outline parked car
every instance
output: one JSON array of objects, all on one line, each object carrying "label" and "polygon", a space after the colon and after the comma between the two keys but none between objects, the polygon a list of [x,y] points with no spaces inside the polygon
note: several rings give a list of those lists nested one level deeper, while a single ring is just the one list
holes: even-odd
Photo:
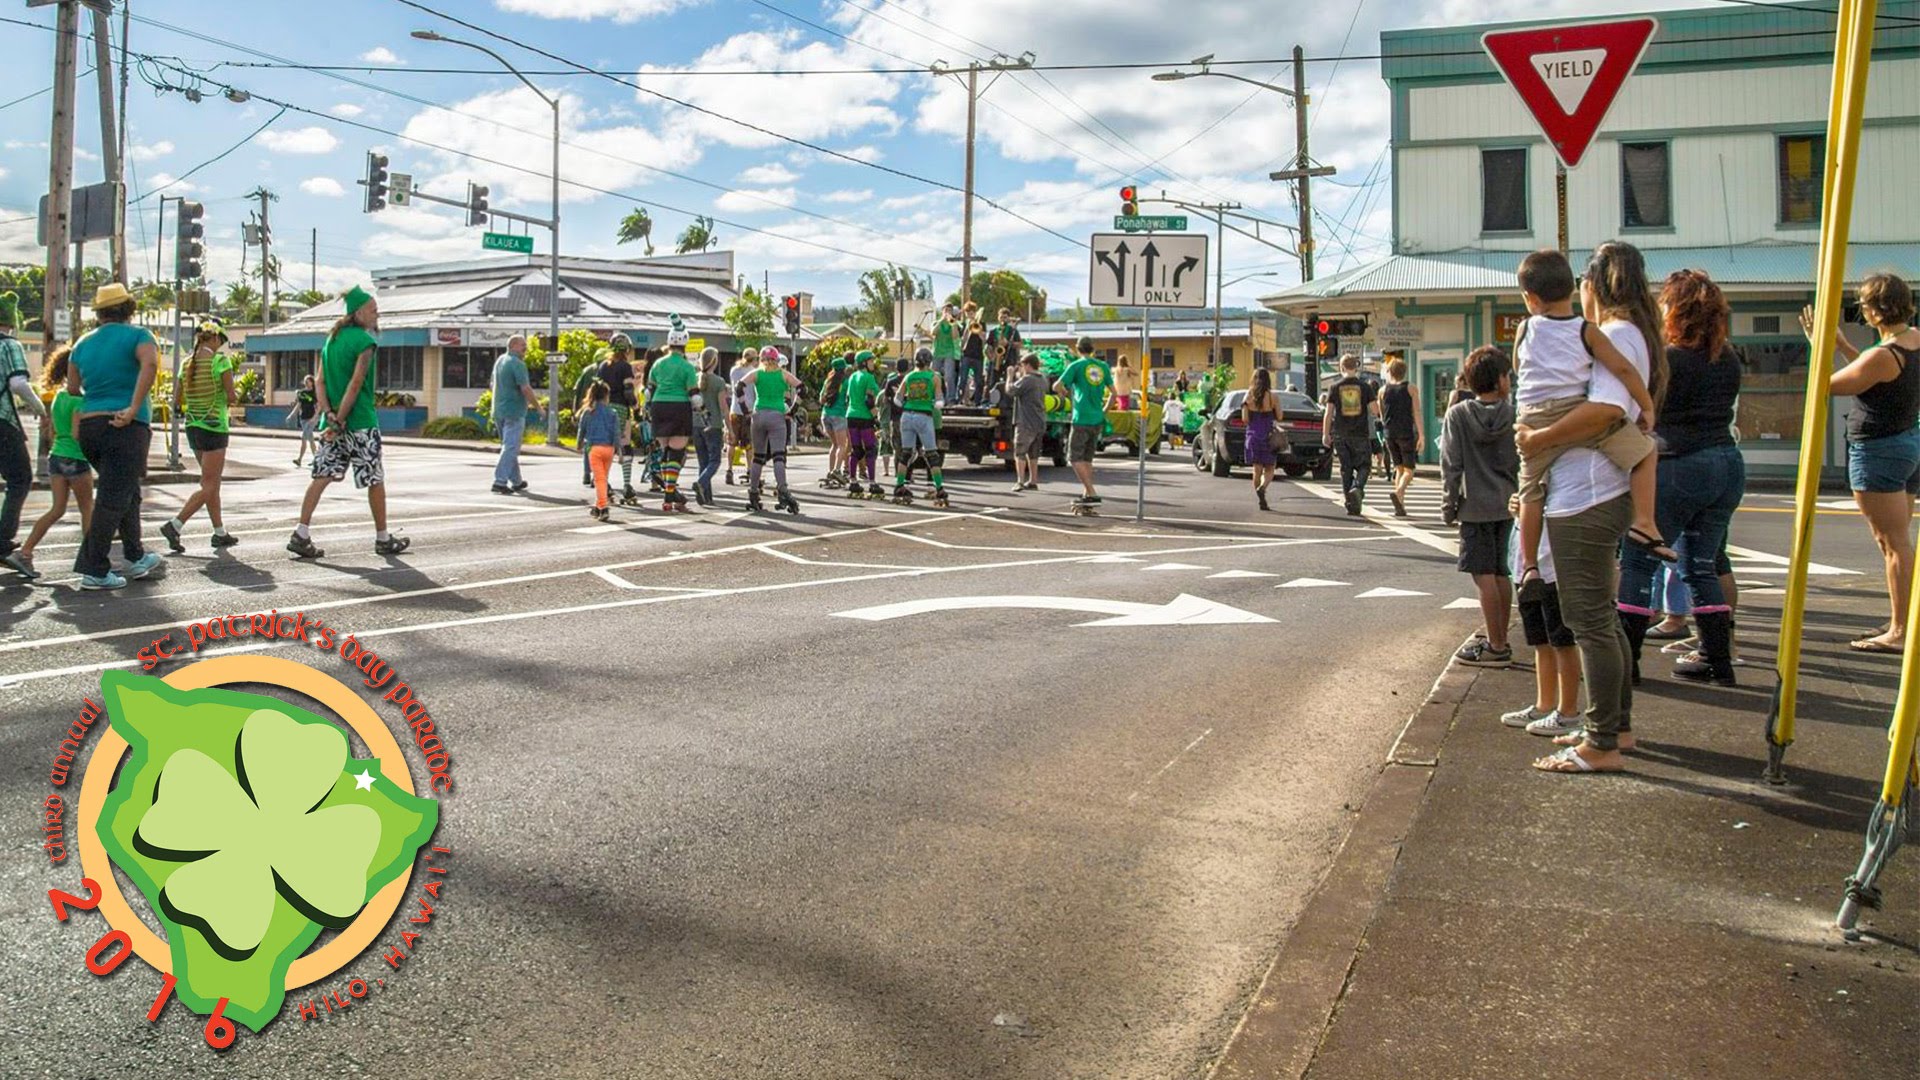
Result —
[{"label": "parked car", "polygon": [[[1323,410],[1304,394],[1286,390],[1275,390],[1281,410],[1280,426],[1287,436],[1286,448],[1277,457],[1278,466],[1288,477],[1299,477],[1311,471],[1316,479],[1325,480],[1331,478],[1333,461],[1331,449],[1321,444]],[[1241,413],[1247,390],[1233,390],[1228,392],[1218,408],[1205,420],[1193,442],[1194,463],[1197,470],[1222,477],[1230,476],[1232,469],[1246,467],[1245,448],[1246,425]]]}]

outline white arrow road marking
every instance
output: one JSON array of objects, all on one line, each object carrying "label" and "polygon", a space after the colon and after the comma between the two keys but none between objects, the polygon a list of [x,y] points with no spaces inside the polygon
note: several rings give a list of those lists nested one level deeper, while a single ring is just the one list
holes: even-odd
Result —
[{"label": "white arrow road marking", "polygon": [[930,598],[834,613],[835,617],[877,622],[935,612],[982,609],[1037,609],[1088,612],[1113,616],[1076,625],[1085,626],[1144,626],[1250,624],[1275,622],[1271,618],[1183,593],[1165,605],[1075,597],[1023,595]]},{"label": "white arrow road marking", "polygon": [[1119,564],[1144,562],[1144,559],[1120,555],[1110,555],[1099,556],[1083,560],[1088,564]]},{"label": "white arrow road marking", "polygon": [[1432,594],[1422,592],[1385,587],[1379,587],[1357,595],[1355,599],[1399,598],[1428,596]]},{"label": "white arrow road marking", "polygon": [[[1729,544],[1726,549],[1732,562],[1758,562],[1766,565],[1758,566],[1744,566],[1737,568],[1742,572],[1762,574],[1786,573],[1791,565],[1789,558]],[[1813,562],[1808,562],[1808,574],[1816,576],[1860,576],[1860,572]]]},{"label": "white arrow road marking", "polygon": [[1325,579],[1309,578],[1299,578],[1274,587],[1283,589],[1292,588],[1312,588],[1345,586],[1350,583]]},{"label": "white arrow road marking", "polygon": [[1442,610],[1479,610],[1481,604],[1477,599],[1469,598],[1461,598],[1453,601],[1444,606]]},{"label": "white arrow road marking", "polygon": [[1175,562],[1166,562],[1142,568],[1143,572],[1166,571],[1193,571],[1210,569],[1209,567]]},{"label": "white arrow road marking", "polygon": [[1276,574],[1265,572],[1242,570],[1230,570],[1209,575],[1209,579],[1225,579],[1264,578],[1279,576]]}]

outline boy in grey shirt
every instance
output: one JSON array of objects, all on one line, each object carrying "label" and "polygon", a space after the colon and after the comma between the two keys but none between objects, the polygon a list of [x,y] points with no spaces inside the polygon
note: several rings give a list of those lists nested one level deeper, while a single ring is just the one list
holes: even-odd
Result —
[{"label": "boy in grey shirt", "polygon": [[1047,427],[1045,403],[1047,380],[1039,371],[1039,359],[1028,353],[1017,365],[1008,367],[1006,384],[1014,419],[1013,451],[1016,476],[1015,492],[1038,489],[1039,460]]}]

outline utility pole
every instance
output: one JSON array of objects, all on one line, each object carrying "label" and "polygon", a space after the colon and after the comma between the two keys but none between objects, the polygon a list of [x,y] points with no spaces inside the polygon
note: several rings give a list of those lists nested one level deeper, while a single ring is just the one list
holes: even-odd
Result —
[{"label": "utility pole", "polygon": [[[973,206],[975,193],[977,113],[977,102],[984,92],[979,85],[979,76],[982,71],[996,72],[995,81],[1005,72],[1030,69],[1036,57],[1029,51],[1016,58],[1000,54],[987,61],[970,63],[964,69],[951,67],[941,60],[936,60],[928,69],[935,74],[959,76],[964,70],[967,99],[967,129],[965,151],[962,248],[960,256],[946,260],[962,264],[960,298],[962,306],[969,301],[973,263],[984,260],[984,256],[977,256],[973,249]],[[986,89],[991,90],[991,81]]]},{"label": "utility pole", "polygon": [[97,9],[93,12],[92,24],[105,180],[120,186],[116,203],[111,249],[111,279],[124,284],[128,281],[128,262],[126,246],[124,177],[120,125],[116,122],[109,12]]},{"label": "utility pole", "polygon": [[43,356],[50,354],[53,343],[71,336],[73,326],[64,335],[57,333],[61,313],[66,310],[68,294],[69,249],[71,233],[71,197],[75,118],[76,48],[79,16],[75,0],[64,0],[59,6],[56,26],[47,221],[46,225],[47,259],[43,300]]},{"label": "utility pole", "polygon": [[262,186],[246,196],[260,201],[258,232],[259,245],[261,250],[262,304],[262,329],[271,325],[273,290],[275,268],[271,255],[271,238],[269,220],[269,204],[278,197]]},{"label": "utility pole", "polygon": [[1293,48],[1297,158],[1295,167],[1301,174],[1297,180],[1297,199],[1299,214],[1299,232],[1303,281],[1312,281],[1314,276],[1314,244],[1312,232],[1309,139],[1309,99],[1306,91],[1303,47],[1297,45]]},{"label": "utility pole", "polygon": [[310,235],[310,292],[317,292],[317,227],[312,227]]}]

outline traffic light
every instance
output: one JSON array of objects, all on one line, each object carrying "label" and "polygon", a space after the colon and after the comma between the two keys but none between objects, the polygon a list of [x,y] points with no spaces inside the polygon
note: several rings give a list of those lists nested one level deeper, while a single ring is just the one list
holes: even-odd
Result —
[{"label": "traffic light", "polygon": [[784,326],[786,334],[791,338],[798,337],[801,329],[801,320],[800,301],[798,295],[788,295],[783,299],[784,319]]},{"label": "traffic light", "polygon": [[1123,216],[1138,216],[1139,210],[1136,186],[1129,185],[1121,188],[1119,193],[1122,205],[1121,212]]},{"label": "traffic light", "polygon": [[1353,318],[1316,319],[1312,328],[1318,336],[1349,337],[1360,337],[1365,335],[1368,325],[1367,319],[1363,317]]},{"label": "traffic light", "polygon": [[179,281],[193,281],[204,277],[204,246],[202,240],[206,231],[201,220],[204,214],[204,205],[198,202],[181,201],[178,206],[178,217],[176,235],[175,279]]},{"label": "traffic light", "polygon": [[468,215],[467,225],[472,226],[484,226],[490,223],[489,201],[489,187],[469,183],[466,203]]},{"label": "traffic light", "polygon": [[1321,335],[1314,338],[1314,353],[1317,358],[1322,360],[1337,359],[1340,354],[1339,340],[1335,337]]},{"label": "traffic light", "polygon": [[386,207],[389,181],[388,164],[389,157],[369,151],[367,155],[364,183],[365,189],[363,212],[370,213],[380,211]]}]

